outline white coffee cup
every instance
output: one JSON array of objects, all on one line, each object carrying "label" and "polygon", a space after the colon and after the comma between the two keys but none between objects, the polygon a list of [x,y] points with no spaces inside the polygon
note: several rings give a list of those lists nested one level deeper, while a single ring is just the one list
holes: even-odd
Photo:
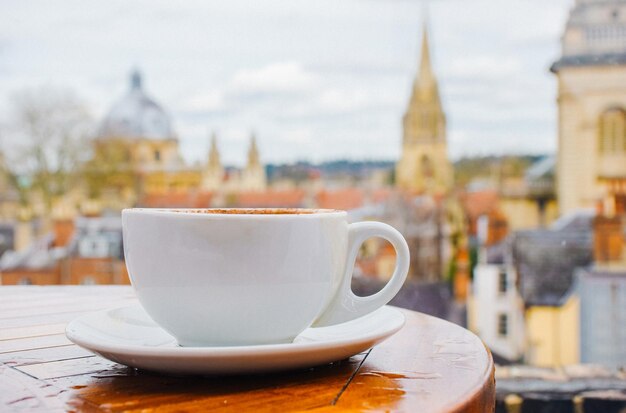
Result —
[{"label": "white coffee cup", "polygon": [[[175,337],[181,346],[223,346],[264,344],[290,342],[307,327],[333,325],[365,315],[388,303],[401,288],[409,269],[409,251],[406,242],[400,233],[389,225],[378,222],[364,222],[348,224],[346,211],[301,209],[209,209],[205,210],[127,209],[122,212],[124,248],[126,263],[132,284],[142,305],[155,322]],[[355,262],[361,244],[371,237],[380,237],[390,242],[396,250],[396,265],[392,277],[382,290],[368,297],[358,297],[351,291],[351,280]]]}]

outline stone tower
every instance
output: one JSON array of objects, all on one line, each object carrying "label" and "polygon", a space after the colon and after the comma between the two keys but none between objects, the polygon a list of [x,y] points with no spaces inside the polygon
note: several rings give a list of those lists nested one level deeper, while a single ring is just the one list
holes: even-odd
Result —
[{"label": "stone tower", "polygon": [[577,0],[570,13],[562,39],[562,56],[551,68],[558,80],[558,99],[559,121],[557,180],[557,194],[560,213],[567,213],[577,209],[594,207],[599,200],[610,200],[616,211],[624,212],[626,205],[626,0]]},{"label": "stone tower", "polygon": [[427,27],[424,23],[419,72],[414,82],[409,104],[403,119],[403,136],[401,157],[396,166],[396,186],[403,190],[414,193],[442,194],[447,192],[452,184],[452,169],[448,158],[446,136],[446,121],[440,99],[437,82],[431,64]]},{"label": "stone tower", "polygon": [[213,192],[220,190],[222,186],[225,172],[222,164],[221,164],[219,151],[217,145],[217,138],[214,132],[211,137],[210,148],[208,156],[208,161],[202,176],[202,190]]},{"label": "stone tower", "polygon": [[247,164],[241,175],[241,190],[248,191],[263,191],[266,189],[267,185],[266,175],[264,167],[261,162],[255,136],[252,133],[250,141],[250,146],[248,152],[248,157]]}]

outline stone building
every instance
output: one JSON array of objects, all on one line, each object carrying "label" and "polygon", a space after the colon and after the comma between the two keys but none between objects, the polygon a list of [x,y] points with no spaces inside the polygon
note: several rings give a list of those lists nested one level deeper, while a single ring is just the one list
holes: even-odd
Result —
[{"label": "stone building", "polygon": [[200,186],[200,177],[198,171],[186,167],[179,151],[179,141],[172,128],[170,119],[166,111],[145,92],[140,74],[136,71],[131,74],[130,87],[126,94],[111,107],[101,124],[94,142],[94,157],[88,164],[86,176],[90,198],[97,199],[102,209],[115,210],[134,205],[141,194],[174,191],[184,192]]},{"label": "stone building", "polygon": [[447,278],[459,285],[459,290],[464,290],[468,277],[466,240],[462,209],[456,197],[452,196],[453,172],[448,156],[446,134],[446,118],[441,102],[438,83],[432,67],[427,28],[425,23],[422,30],[421,49],[421,58],[417,75],[414,81],[407,109],[403,117],[403,131],[401,156],[395,167],[395,186],[402,195],[387,203],[386,208],[391,211],[391,216],[385,217],[396,224],[407,240],[411,253],[410,276],[423,281],[436,281]]},{"label": "stone building", "polygon": [[441,103],[437,81],[431,65],[427,28],[424,26],[422,39],[421,60],[418,74],[414,82],[408,107],[403,119],[403,134],[401,158],[396,166],[396,185],[399,189],[414,193],[440,194],[448,192],[452,185],[452,168],[448,158],[446,135],[446,120]]},{"label": "stone building", "polygon": [[180,167],[183,163],[182,159],[179,153],[178,140],[173,131],[169,117],[162,107],[146,94],[144,90],[140,73],[135,70],[131,75],[129,89],[125,96],[113,105],[103,121],[98,132],[98,139],[106,141],[118,139],[126,141],[128,148],[127,155],[135,168],[143,172]]},{"label": "stone building", "polygon": [[609,196],[617,211],[624,211],[626,207],[626,2],[619,0],[576,0],[569,17],[562,40],[562,56],[551,68],[558,80],[559,135],[558,144],[557,192],[560,212],[566,213],[578,208],[593,207],[599,199]]}]

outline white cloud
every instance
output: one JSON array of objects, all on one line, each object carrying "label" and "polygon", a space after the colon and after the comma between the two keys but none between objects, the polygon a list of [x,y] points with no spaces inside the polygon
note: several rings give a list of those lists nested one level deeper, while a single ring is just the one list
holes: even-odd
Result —
[{"label": "white cloud", "polygon": [[314,134],[312,130],[308,128],[295,128],[293,129],[287,129],[283,132],[279,138],[283,141],[288,143],[303,144],[307,144],[313,142],[314,138]]},{"label": "white cloud", "polygon": [[219,110],[224,108],[224,99],[222,93],[219,91],[212,91],[205,93],[192,96],[180,103],[177,107],[178,110],[194,112],[211,111]]},{"label": "white cloud", "polygon": [[[209,130],[218,130],[224,162],[243,163],[250,130],[257,130],[263,157],[275,160],[381,157],[394,158],[400,150],[401,120],[418,63],[422,4],[413,1],[315,0],[213,1],[191,0],[175,5],[169,1],[135,0],[88,1],[88,7],[80,0],[31,0],[27,2],[0,2],[0,111],[6,107],[11,92],[29,86],[49,85],[73,88],[100,115],[127,90],[129,70],[137,65],[145,74],[146,91],[171,114],[186,158],[191,161],[205,158]],[[430,35],[432,55],[449,121],[450,151],[457,154],[466,151],[490,152],[553,148],[556,141],[556,80],[546,69],[558,55],[559,37],[572,0],[450,0],[430,2]]]},{"label": "white cloud", "polygon": [[373,94],[369,91],[361,89],[325,89],[327,90],[322,90],[317,99],[317,103],[318,107],[329,112],[345,112],[358,110],[380,102],[379,96],[372,96]]},{"label": "white cloud", "polygon": [[246,93],[259,93],[257,92],[270,93],[301,92],[311,90],[316,84],[316,77],[311,73],[306,71],[299,62],[278,62],[256,69],[244,69],[239,71],[234,74],[231,86],[234,91]]},{"label": "white cloud", "polygon": [[450,77],[468,79],[483,79],[494,80],[497,78],[509,78],[522,72],[523,66],[519,58],[512,56],[505,57],[480,55],[478,56],[464,56],[454,59],[451,64],[443,68],[442,75],[445,77]]}]

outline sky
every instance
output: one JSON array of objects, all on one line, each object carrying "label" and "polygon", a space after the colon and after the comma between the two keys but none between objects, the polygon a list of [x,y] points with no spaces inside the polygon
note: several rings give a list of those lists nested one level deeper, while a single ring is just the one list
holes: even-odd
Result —
[{"label": "sky", "polygon": [[169,112],[184,158],[191,163],[206,160],[210,134],[215,131],[224,164],[243,165],[251,131],[255,133],[263,162],[323,161],[343,158],[396,160],[400,155],[402,131],[401,121],[418,68],[422,22],[427,14],[433,64],[447,118],[448,149],[451,157],[493,154],[548,153],[556,149],[556,79],[548,69],[560,54],[560,40],[572,0],[433,0],[425,7],[421,1],[397,0],[231,0],[227,1],[189,0],[182,2],[159,0],[54,0],[0,0],[0,121],[10,113],[11,97],[25,89],[51,87],[71,90],[87,104],[95,120],[102,120],[113,103],[126,93],[132,68],[141,70],[145,91]]}]

